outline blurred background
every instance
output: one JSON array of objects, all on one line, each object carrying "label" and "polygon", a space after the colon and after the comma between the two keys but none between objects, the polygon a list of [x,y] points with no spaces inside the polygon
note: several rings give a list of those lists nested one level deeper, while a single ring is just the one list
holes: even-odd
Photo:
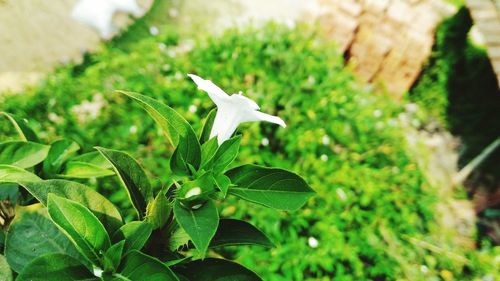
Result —
[{"label": "blurred background", "polygon": [[[168,159],[172,152],[146,113],[113,91],[117,89],[135,91],[157,98],[179,111],[199,130],[202,119],[214,105],[189,79],[186,73],[194,73],[214,82],[230,93],[242,91],[261,106],[263,111],[282,117],[289,126],[284,130],[265,123],[241,126],[242,148],[235,165],[254,163],[284,167],[302,175],[318,193],[303,209],[293,213],[277,212],[231,198],[219,206],[222,216],[248,219],[263,230],[278,245],[272,249],[249,247],[239,249],[227,248],[217,253],[245,264],[267,280],[500,280],[500,78],[500,2],[495,0],[217,0],[210,1],[191,0],[0,0],[0,109],[26,118],[47,143],[62,137],[76,140],[86,152],[97,146],[126,150],[141,162],[159,187],[169,176]],[[86,182],[108,195],[129,220],[134,215],[124,192],[113,177]],[[0,123],[0,142],[16,136],[3,119]]]}]

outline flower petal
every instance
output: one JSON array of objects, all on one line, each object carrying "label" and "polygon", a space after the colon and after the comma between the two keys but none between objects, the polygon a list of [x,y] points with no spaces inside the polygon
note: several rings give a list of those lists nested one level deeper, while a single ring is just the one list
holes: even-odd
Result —
[{"label": "flower petal", "polygon": [[225,92],[211,81],[210,80],[206,80],[196,75],[192,74],[188,74],[189,77],[197,84],[198,88],[208,93],[209,96],[212,100],[217,106],[220,106],[223,102],[228,101],[229,97]]},{"label": "flower petal", "polygon": [[258,121],[264,121],[280,125],[281,127],[286,128],[286,125],[284,121],[279,117],[268,114],[259,111],[255,111],[245,119],[245,122]]},{"label": "flower petal", "polygon": [[219,107],[215,118],[211,133],[210,138],[217,136],[218,144],[220,145],[231,137],[236,130],[240,123],[244,122],[243,121],[240,114],[237,109],[233,108],[223,108]]}]

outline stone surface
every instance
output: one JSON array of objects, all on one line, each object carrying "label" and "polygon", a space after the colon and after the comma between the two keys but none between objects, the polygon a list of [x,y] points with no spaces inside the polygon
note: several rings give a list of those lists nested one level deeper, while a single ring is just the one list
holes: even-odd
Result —
[{"label": "stone surface", "polygon": [[500,88],[500,5],[500,1],[490,0],[466,0],[466,4],[470,10],[475,25],[482,40],[485,45],[498,81]]},{"label": "stone surface", "polygon": [[321,24],[329,34],[332,39],[337,41],[341,51],[345,53],[348,61],[362,81],[370,83],[383,83],[394,96],[399,97],[413,85],[429,55],[433,44],[435,28],[443,18],[455,12],[454,8],[440,1],[432,0],[321,0],[320,3],[327,12],[320,19]]}]

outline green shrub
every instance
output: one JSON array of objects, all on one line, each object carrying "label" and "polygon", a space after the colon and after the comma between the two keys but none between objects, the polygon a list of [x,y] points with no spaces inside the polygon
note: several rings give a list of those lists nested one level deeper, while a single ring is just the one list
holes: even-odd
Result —
[{"label": "green shrub", "polygon": [[[459,136],[463,143],[463,148],[460,158],[460,165],[465,165],[482,151],[500,135],[500,92],[497,79],[490,61],[485,49],[476,45],[468,36],[473,23],[470,13],[467,8],[462,7],[456,14],[442,22],[437,31],[432,55],[424,69],[422,74],[410,93],[410,99],[417,103],[429,113],[430,117],[437,119],[455,135]],[[500,151],[496,151],[479,167],[482,171],[495,175],[500,175]]]},{"label": "green shrub", "polygon": [[[495,270],[489,262],[461,263],[444,254],[425,249],[412,243],[412,238],[424,240],[434,227],[433,214],[437,191],[427,185],[416,165],[405,151],[405,140],[397,118],[403,108],[388,98],[360,88],[350,72],[343,67],[343,59],[335,50],[335,46],[327,42],[312,28],[302,27],[292,30],[279,26],[267,25],[260,29],[252,29],[242,32],[232,30],[219,37],[199,39],[191,52],[183,53],[174,44],[183,45],[175,34],[148,38],[122,50],[117,44],[89,57],[83,65],[63,67],[49,76],[41,85],[20,95],[2,98],[2,109],[40,122],[33,125],[49,140],[60,134],[86,143],[130,151],[148,167],[153,167],[151,178],[165,179],[169,161],[155,160],[168,157],[173,151],[156,141],[159,132],[141,110],[131,110],[123,97],[112,93],[116,89],[135,91],[154,97],[176,107],[198,131],[202,125],[199,118],[207,113],[212,105],[207,96],[195,90],[185,73],[195,73],[213,81],[230,92],[243,91],[267,112],[281,116],[289,126],[284,130],[265,124],[252,124],[246,129],[237,163],[253,163],[279,166],[300,172],[318,193],[301,212],[276,214],[243,202],[219,206],[222,216],[234,216],[250,220],[270,236],[277,246],[269,252],[255,248],[239,251],[226,250],[225,257],[232,257],[255,270],[266,280],[439,280],[451,276],[458,280],[470,280]],[[103,106],[97,119],[79,120],[73,109],[84,101],[93,99],[102,95]],[[121,193],[117,192],[113,180],[96,182],[123,210],[130,209]],[[456,247],[453,252],[475,259],[476,255],[473,251]],[[318,244],[308,242],[310,236],[317,240]],[[490,257],[487,253],[480,257],[487,261]]]}]

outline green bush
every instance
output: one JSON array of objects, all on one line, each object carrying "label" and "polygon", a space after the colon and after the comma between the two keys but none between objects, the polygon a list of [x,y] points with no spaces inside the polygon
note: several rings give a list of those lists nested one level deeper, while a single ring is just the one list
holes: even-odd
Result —
[{"label": "green bush", "polygon": [[[200,116],[206,115],[213,105],[206,95],[196,90],[185,74],[194,73],[213,81],[230,93],[242,90],[267,112],[282,117],[289,126],[285,129],[266,124],[252,124],[245,129],[237,162],[279,166],[299,172],[318,193],[301,212],[276,214],[259,207],[241,202],[219,206],[222,215],[248,219],[269,235],[278,246],[267,252],[254,247],[239,251],[227,250],[224,255],[237,260],[255,270],[266,280],[442,280],[472,280],[494,271],[489,253],[479,254],[456,246],[452,252],[469,258],[469,263],[458,262],[448,255],[423,248],[411,241],[424,240],[435,227],[433,216],[437,193],[425,180],[415,164],[405,151],[404,135],[397,119],[403,108],[389,98],[360,88],[350,72],[343,67],[343,59],[335,50],[335,46],[325,41],[313,28],[301,27],[291,30],[281,26],[267,25],[263,28],[244,31],[231,30],[216,38],[198,38],[193,51],[185,52],[180,46],[188,46],[174,34],[146,38],[122,50],[118,44],[106,47],[102,52],[88,56],[83,65],[61,67],[40,85],[19,95],[2,98],[2,109],[41,122],[33,124],[48,141],[60,134],[76,140],[82,145],[87,143],[129,151],[146,166],[153,168],[151,178],[165,179],[168,173],[168,161],[155,160],[168,157],[173,151],[156,140],[159,133],[153,124],[137,106],[133,111],[127,100],[112,91],[118,89],[140,92],[174,106],[198,131],[201,127]],[[111,179],[96,182],[124,212],[131,209]],[[96,119],[75,113],[75,106],[90,100],[103,105]]]},{"label": "green bush", "polygon": [[[497,139],[500,134],[500,92],[497,79],[488,56],[484,47],[480,47],[470,40],[469,33],[473,23],[469,10],[463,6],[456,14],[442,22],[437,30],[433,52],[419,79],[411,91],[410,99],[418,104],[428,112],[429,116],[438,120],[454,134],[460,137],[463,143],[463,148],[460,157],[460,166],[465,165],[478,155],[491,143]],[[496,150],[480,167],[482,171],[498,177],[500,173],[500,151]]]}]

